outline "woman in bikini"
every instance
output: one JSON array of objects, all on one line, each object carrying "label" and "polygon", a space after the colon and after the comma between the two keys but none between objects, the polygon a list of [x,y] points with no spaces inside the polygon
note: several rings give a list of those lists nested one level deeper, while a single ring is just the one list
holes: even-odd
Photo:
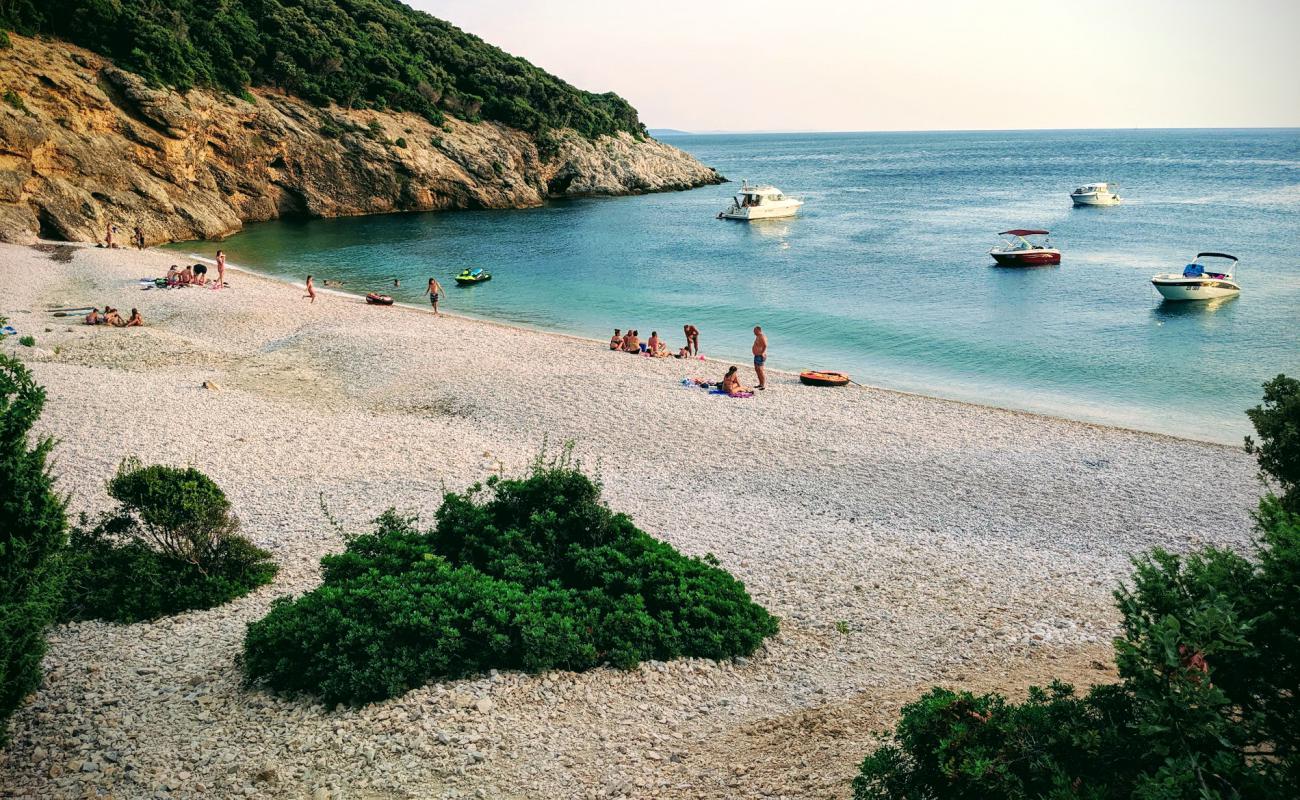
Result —
[{"label": "woman in bikini", "polygon": [[623,337],[619,329],[615,328],[609,344],[609,349],[612,351],[619,351],[623,346]]},{"label": "woman in bikini", "polygon": [[740,382],[738,376],[737,367],[733,365],[729,369],[722,380],[721,387],[729,396],[735,397],[753,392],[748,388],[743,386]]}]

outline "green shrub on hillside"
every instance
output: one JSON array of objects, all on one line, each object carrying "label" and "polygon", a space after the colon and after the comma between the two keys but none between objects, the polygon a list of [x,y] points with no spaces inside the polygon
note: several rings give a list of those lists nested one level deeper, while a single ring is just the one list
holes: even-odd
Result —
[{"label": "green shrub on hillside", "polygon": [[47,462],[53,441],[44,437],[29,445],[28,433],[42,412],[46,396],[21,362],[0,353],[0,744],[6,739],[8,717],[41,680],[41,663],[45,650],[45,631],[58,608],[63,569],[59,555],[66,537],[65,500],[55,493]]},{"label": "green shrub on hillside", "polygon": [[240,95],[248,85],[279,87],[315,103],[417,112],[438,125],[447,112],[471,121],[486,117],[533,133],[544,126],[573,128],[589,137],[621,131],[645,134],[635,110],[618,95],[588,93],[447,23],[394,0],[140,0],[11,0],[0,3],[0,28],[60,37],[108,56],[151,81],[185,90],[194,86],[216,86]]},{"label": "green shrub on hillside", "polygon": [[[1224,549],[1208,548],[1182,557],[1159,550],[1137,559],[1131,585],[1115,592],[1124,632],[1115,644],[1120,685],[1095,687],[1081,698],[1064,685],[1034,691],[1026,704],[1015,704],[998,695],[976,696],[937,689],[905,708],[891,738],[864,761],[854,786],[856,800],[991,798],[1136,798],[1147,800],[1293,797],[1300,780],[1300,517],[1271,494],[1262,500],[1256,518],[1259,537],[1252,559]],[[1266,385],[1265,405],[1251,413],[1262,443],[1255,447],[1263,472],[1291,491],[1285,470],[1300,456],[1300,437],[1282,421],[1298,387],[1281,377]]]},{"label": "green shrub on hillside", "polygon": [[68,579],[61,616],[65,619],[104,619],[120,622],[133,622],[223,604],[271,581],[278,570],[267,552],[258,548],[238,533],[238,521],[220,487],[197,469],[142,465],[138,460],[128,458],[108,484],[108,492],[118,503],[118,508],[89,527],[86,521],[71,533],[67,555]]},{"label": "green shrub on hillside", "polygon": [[777,629],[777,621],[749,598],[742,584],[710,560],[688,557],[636,528],[628,517],[612,512],[600,502],[600,490],[578,469],[562,463],[536,466],[525,479],[489,481],[489,498],[480,502],[477,485],[464,494],[446,494],[434,528],[426,532],[391,511],[378,518],[375,532],[354,538],[344,553],[323,558],[323,586],[295,600],[281,598],[265,618],[248,626],[243,663],[249,678],[277,689],[317,694],[327,702],[362,703],[398,695],[433,678],[465,676],[494,668],[539,671],[549,669],[585,670],[605,663],[628,668],[644,660],[693,656],[719,659],[751,653]]}]

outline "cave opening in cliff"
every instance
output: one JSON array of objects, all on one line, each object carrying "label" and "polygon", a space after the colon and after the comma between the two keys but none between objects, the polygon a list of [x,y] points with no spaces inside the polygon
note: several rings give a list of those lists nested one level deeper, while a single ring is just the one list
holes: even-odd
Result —
[{"label": "cave opening in cliff", "polygon": [[63,230],[45,208],[37,208],[37,215],[38,226],[37,235],[39,239],[50,241],[69,241],[68,237],[64,234]]}]

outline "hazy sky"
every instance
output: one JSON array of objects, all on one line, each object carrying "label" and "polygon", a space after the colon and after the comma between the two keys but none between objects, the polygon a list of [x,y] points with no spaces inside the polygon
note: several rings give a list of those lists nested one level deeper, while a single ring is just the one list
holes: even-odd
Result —
[{"label": "hazy sky", "polygon": [[606,0],[406,0],[554,73],[585,90],[618,92],[636,106],[647,126],[700,130],[903,130],[1011,128],[1300,126],[1300,0],[986,0],[980,3],[951,0],[659,0],[629,3]]}]

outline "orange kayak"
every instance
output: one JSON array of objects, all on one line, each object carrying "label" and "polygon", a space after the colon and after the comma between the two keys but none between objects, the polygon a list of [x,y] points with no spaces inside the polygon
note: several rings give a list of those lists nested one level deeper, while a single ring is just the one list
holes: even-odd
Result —
[{"label": "orange kayak", "polygon": [[805,371],[800,374],[800,379],[803,384],[813,386],[841,387],[845,386],[850,382],[850,378],[846,374],[838,372],[810,371]]}]

